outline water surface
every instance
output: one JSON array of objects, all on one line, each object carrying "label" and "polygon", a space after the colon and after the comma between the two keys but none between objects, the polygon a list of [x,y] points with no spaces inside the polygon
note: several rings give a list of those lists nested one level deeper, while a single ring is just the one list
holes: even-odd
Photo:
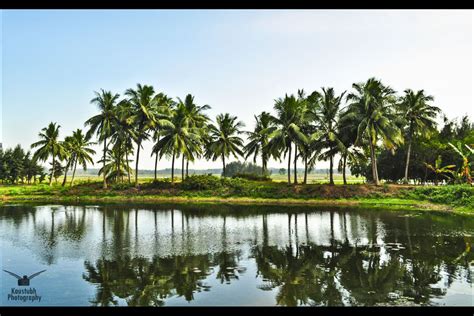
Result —
[{"label": "water surface", "polygon": [[[474,256],[471,249],[474,230],[473,218],[458,215],[340,208],[265,206],[142,206],[138,205],[78,206],[47,205],[41,206],[0,206],[0,258],[3,269],[21,276],[47,270],[31,279],[29,286],[18,286],[16,278],[3,271],[0,276],[0,305],[65,306],[94,305],[98,306],[141,305],[163,306],[182,305],[186,306],[303,305],[323,306],[360,305],[473,305],[472,273]],[[26,301],[14,300],[7,295],[18,289],[33,289],[42,300]]]}]

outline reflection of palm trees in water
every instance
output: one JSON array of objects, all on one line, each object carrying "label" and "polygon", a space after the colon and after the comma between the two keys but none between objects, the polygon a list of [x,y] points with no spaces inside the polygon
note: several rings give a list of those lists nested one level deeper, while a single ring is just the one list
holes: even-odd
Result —
[{"label": "reflection of palm trees in water", "polygon": [[128,256],[122,257],[115,260],[100,259],[94,264],[88,261],[84,263],[86,272],[82,275],[86,281],[97,285],[97,292],[91,303],[97,306],[106,306],[119,304],[117,298],[125,299],[127,304],[131,306],[164,306],[165,299],[174,296],[182,296],[188,301],[193,301],[195,292],[208,291],[212,288],[203,281],[210,273],[214,260],[221,266],[227,265],[219,260],[228,259],[228,253],[219,253],[214,259],[210,254],[200,255],[180,255],[161,258],[156,256],[151,259],[140,257],[132,258]]},{"label": "reflection of palm trees in water", "polygon": [[[278,305],[326,305],[333,306],[345,304],[358,305],[376,305],[380,303],[395,303],[388,297],[394,292],[417,303],[428,303],[431,297],[446,294],[441,290],[432,287],[440,280],[439,273],[443,263],[439,258],[434,260],[431,251],[424,251],[405,253],[404,247],[390,251],[385,260],[381,260],[381,248],[376,244],[379,237],[376,218],[371,218],[371,223],[367,223],[368,245],[350,244],[348,236],[345,215],[339,214],[339,222],[344,221],[339,227],[344,230],[341,234],[343,241],[338,241],[335,237],[334,221],[337,213],[332,213],[330,217],[330,241],[329,246],[316,245],[307,239],[307,245],[294,245],[299,251],[293,251],[293,238],[289,235],[288,243],[286,247],[270,246],[266,234],[268,230],[265,217],[262,222],[263,239],[261,245],[255,245],[252,250],[258,269],[258,275],[264,280],[264,284],[259,286],[263,290],[278,288],[276,299]],[[419,236],[410,240],[411,248],[422,249],[434,240],[425,236]],[[295,219],[293,231],[297,232],[297,220]],[[454,253],[459,254],[460,247],[455,247]],[[446,251],[442,246],[437,251]],[[361,236],[361,230],[356,233]],[[306,218],[305,225],[309,225]]]}]

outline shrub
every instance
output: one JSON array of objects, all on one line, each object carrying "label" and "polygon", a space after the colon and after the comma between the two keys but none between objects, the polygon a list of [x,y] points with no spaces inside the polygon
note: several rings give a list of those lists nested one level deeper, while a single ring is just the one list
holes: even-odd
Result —
[{"label": "shrub", "polygon": [[257,181],[271,181],[271,178],[267,175],[260,175],[252,173],[237,173],[231,178],[240,178],[248,180]]},{"label": "shrub", "polygon": [[222,187],[222,183],[221,179],[211,175],[191,175],[184,180],[181,184],[182,189],[187,190],[214,190]]},{"label": "shrub", "polygon": [[151,186],[154,188],[163,189],[172,187],[171,186],[171,179],[169,178],[165,178],[161,179],[157,179],[152,181]]},{"label": "shrub", "polygon": [[133,186],[133,184],[127,183],[116,183],[112,185],[111,188],[113,190],[119,191],[120,190],[125,190]]}]

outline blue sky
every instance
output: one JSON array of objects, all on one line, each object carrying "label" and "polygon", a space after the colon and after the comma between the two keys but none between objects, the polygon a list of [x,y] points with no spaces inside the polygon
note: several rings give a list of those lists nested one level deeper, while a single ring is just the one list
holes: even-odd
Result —
[{"label": "blue sky", "polygon": [[[53,120],[62,126],[61,133],[63,137],[82,126],[85,120],[95,113],[95,107],[89,103],[94,91],[102,88],[120,93],[138,83],[149,84],[173,97],[183,97],[188,93],[195,95],[197,103],[211,105],[210,117],[222,112],[229,112],[244,121],[249,129],[253,128],[253,115],[262,111],[271,111],[274,99],[304,88],[308,93],[325,86],[333,86],[339,92],[350,89],[352,83],[376,76],[400,92],[407,88],[424,89],[435,97],[435,103],[452,118],[467,114],[473,117],[473,45],[472,11],[398,11],[254,10],[156,10],[150,11],[134,10],[16,11],[2,10],[2,135],[4,146],[13,146],[19,142],[25,147],[35,141],[39,130]],[[147,144],[139,168],[153,168],[153,159],[149,157],[151,144]],[[196,164],[196,168],[220,167],[220,162],[202,162]],[[162,161],[159,168],[169,167],[170,163]],[[270,166],[285,165],[273,161]]]}]

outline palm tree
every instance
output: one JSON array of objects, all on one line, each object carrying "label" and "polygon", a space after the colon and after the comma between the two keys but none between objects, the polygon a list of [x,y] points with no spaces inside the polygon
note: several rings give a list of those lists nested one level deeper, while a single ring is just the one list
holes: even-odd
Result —
[{"label": "palm tree", "polygon": [[429,95],[425,95],[423,90],[417,91],[416,93],[410,89],[404,91],[405,95],[401,98],[399,106],[407,125],[407,131],[406,138],[408,142],[407,156],[406,161],[404,182],[408,184],[408,172],[413,138],[417,136],[429,136],[429,132],[435,129],[436,124],[435,119],[440,110],[439,108],[428,104],[428,102],[433,101],[433,96]]},{"label": "palm tree", "polygon": [[397,121],[391,106],[394,102],[394,95],[395,91],[389,87],[384,85],[378,80],[374,78],[369,78],[366,83],[353,84],[352,86],[356,92],[348,94],[346,100],[352,103],[348,104],[348,110],[345,115],[347,119],[351,120],[357,127],[357,139],[356,144],[360,144],[363,138],[367,138],[369,142],[372,174],[375,185],[380,185],[378,175],[376,157],[376,150],[377,142],[380,138],[388,149],[394,149],[396,145],[403,142],[401,130],[393,123]]},{"label": "palm tree", "polygon": [[33,158],[36,162],[36,160],[45,161],[52,155],[52,166],[50,179],[49,184],[51,186],[54,173],[56,169],[56,158],[60,159],[66,155],[65,150],[63,144],[59,140],[59,130],[60,126],[55,123],[51,122],[46,128],[43,128],[39,134],[41,140],[32,144],[31,148],[39,147],[34,154]]},{"label": "palm tree", "polygon": [[67,173],[69,169],[72,165],[74,157],[73,158],[72,149],[72,137],[68,135],[62,143],[64,147],[65,151],[65,155],[64,158],[66,162],[64,173],[64,177],[63,179],[62,186],[66,186],[65,185],[67,181]]},{"label": "palm tree", "polygon": [[245,126],[243,122],[237,120],[237,116],[232,116],[228,113],[220,114],[216,117],[216,125],[210,124],[209,127],[209,136],[206,152],[206,157],[215,161],[220,158],[222,159],[223,169],[222,177],[226,177],[225,166],[225,158],[228,158],[232,154],[236,159],[238,155],[243,156],[243,153],[241,149],[243,146],[243,140],[237,135],[241,133],[240,129]]},{"label": "palm tree", "polygon": [[192,154],[198,150],[196,147],[200,144],[200,136],[196,128],[188,126],[186,118],[186,110],[183,103],[178,103],[172,112],[170,124],[163,127],[160,133],[160,140],[153,146],[153,152],[159,153],[161,159],[162,155],[172,156],[171,181],[174,184],[174,167],[176,156],[185,155],[194,159]]},{"label": "palm tree", "polygon": [[105,163],[102,160],[98,161],[103,163],[103,167],[99,171],[99,175],[103,175],[108,179],[106,180],[116,182],[126,174],[131,172],[130,168],[128,163],[123,163],[126,159],[126,152],[122,147],[120,150],[119,146],[124,146],[124,144],[118,143],[111,148],[107,149],[107,153]]},{"label": "palm tree", "polygon": [[[184,103],[179,97],[178,99],[179,103],[183,105],[185,110],[185,123],[190,128],[196,129],[196,131],[201,131],[201,136],[206,132],[205,128],[208,121],[209,121],[209,117],[202,112],[211,108],[209,105],[197,106],[194,102],[194,96],[188,94],[185,98]],[[201,152],[200,146],[193,146],[190,148],[195,148],[199,151],[194,151],[192,155],[182,155],[182,177],[184,180],[184,159],[186,159],[186,177],[188,176],[188,172],[189,160],[193,161],[195,156],[199,156]]]},{"label": "palm tree", "polygon": [[323,93],[321,96],[319,104],[316,108],[313,119],[320,133],[320,137],[317,141],[317,147],[320,149],[327,149],[321,153],[318,158],[321,159],[330,161],[330,184],[334,186],[333,172],[334,156],[344,148],[344,145],[341,141],[338,134],[338,129],[339,107],[345,92],[338,96],[336,96],[333,88],[322,88]]},{"label": "palm tree", "polygon": [[77,129],[73,134],[71,138],[71,145],[72,161],[71,166],[73,166],[73,172],[71,181],[70,186],[72,186],[74,182],[74,178],[78,162],[83,168],[83,170],[87,170],[87,163],[93,164],[93,159],[91,155],[95,154],[94,150],[90,148],[94,143],[90,141],[91,135],[86,134],[86,135],[83,134],[81,129]]},{"label": "palm tree", "polygon": [[[127,170],[128,179],[129,183],[131,182],[130,175],[131,174],[129,164],[129,154],[133,154],[133,143],[137,138],[137,136],[134,124],[134,119],[133,110],[130,104],[127,100],[123,100],[118,103],[116,110],[116,115],[114,123],[114,131],[111,137],[111,139],[114,144],[114,146],[118,152],[116,156],[121,157],[125,159],[122,161],[118,161],[119,166],[118,164],[117,168]],[[121,164],[127,165],[122,168]],[[122,176],[122,183],[123,181],[123,174]]]},{"label": "palm tree", "polygon": [[296,145],[298,142],[303,143],[307,141],[306,137],[302,132],[300,126],[305,114],[300,100],[293,95],[289,96],[285,94],[285,98],[281,98],[275,101],[274,108],[278,115],[272,117],[273,124],[277,127],[270,135],[270,139],[268,146],[272,156],[276,159],[280,159],[282,153],[286,156],[288,153],[288,184],[291,184],[291,164],[292,144],[295,143],[295,183],[297,182],[296,171],[296,159],[297,155],[296,150]]},{"label": "palm tree", "polygon": [[[167,119],[171,114],[172,106],[174,105],[174,101],[163,93],[159,93],[155,98],[159,99],[158,104],[160,104],[160,110],[162,115],[166,115]],[[155,144],[159,141],[160,137],[161,126],[157,125],[155,125],[153,131],[152,139]],[[159,152],[152,151],[151,156],[155,155],[154,174],[154,181],[158,180],[157,179],[157,169],[159,156]]]},{"label": "palm tree", "polygon": [[152,130],[158,126],[163,126],[171,124],[167,119],[167,115],[162,112],[162,94],[155,95],[155,92],[152,86],[137,84],[137,90],[129,89],[124,93],[129,97],[128,101],[131,105],[133,110],[136,129],[136,140],[137,150],[135,170],[135,186],[138,186],[138,171],[140,150],[142,146],[142,142],[149,138],[149,131]]},{"label": "palm tree", "polygon": [[269,112],[262,112],[259,116],[254,116],[256,124],[253,132],[247,132],[248,136],[248,144],[244,147],[245,159],[246,159],[253,154],[253,162],[256,163],[257,157],[260,154],[262,161],[262,175],[265,175],[267,168],[267,163],[269,159],[269,154],[268,149],[269,137],[270,133],[274,130],[274,126],[272,124],[272,118]]},{"label": "palm tree", "polygon": [[[120,94],[113,94],[112,92],[101,89],[101,93],[95,92],[96,97],[91,100],[91,103],[96,104],[100,111],[100,113],[92,117],[85,122],[85,126],[91,126],[87,133],[89,136],[93,134],[97,134],[99,142],[103,142],[103,158],[102,160],[104,164],[103,167],[105,167],[105,159],[107,148],[107,138],[113,134],[113,127],[115,119],[116,113],[116,104]],[[103,179],[103,188],[106,189],[107,187],[107,183],[105,173]]]}]

